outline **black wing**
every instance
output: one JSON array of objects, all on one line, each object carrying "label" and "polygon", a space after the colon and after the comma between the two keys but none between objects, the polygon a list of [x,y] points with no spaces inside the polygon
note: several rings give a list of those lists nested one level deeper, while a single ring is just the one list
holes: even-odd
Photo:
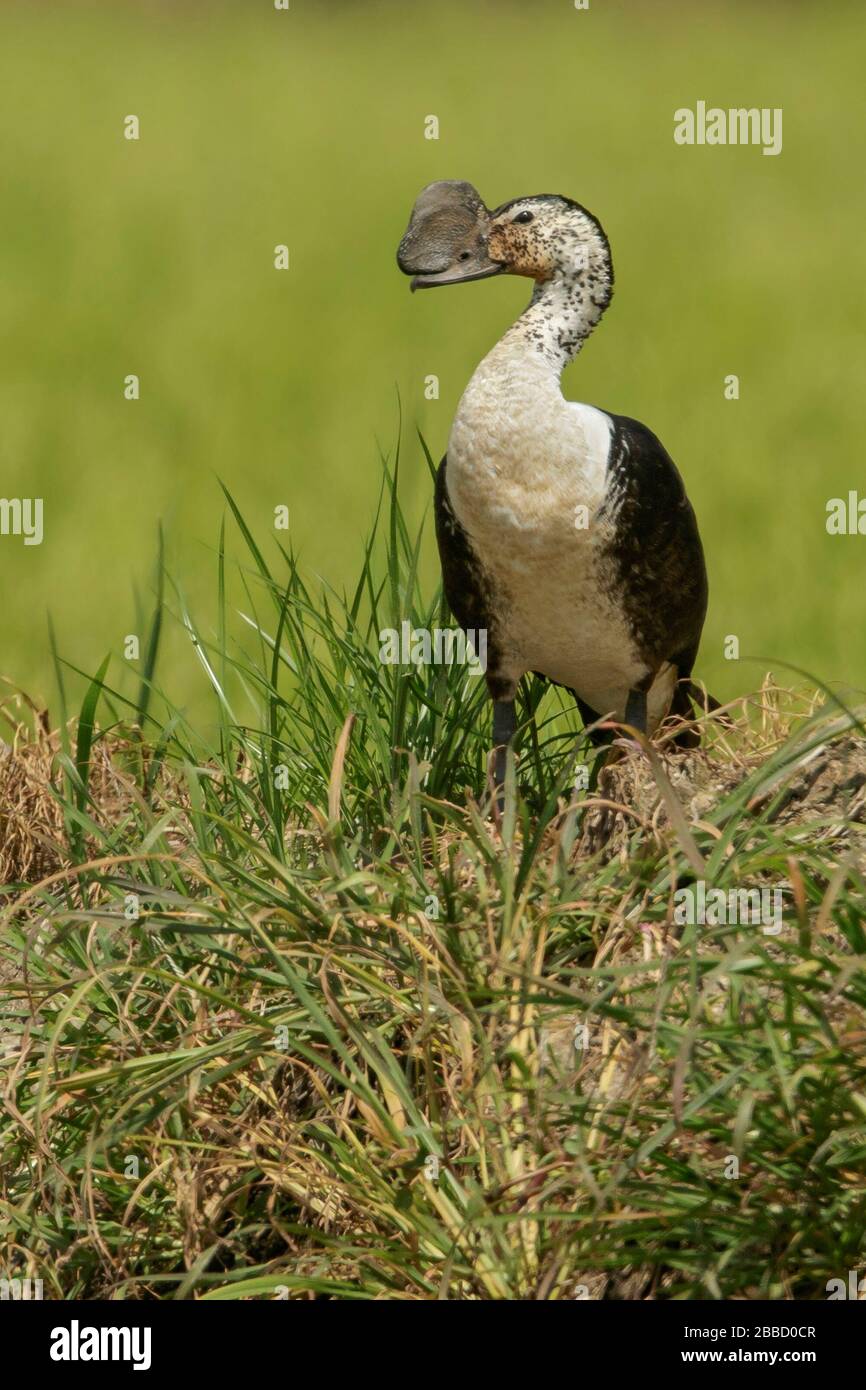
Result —
[{"label": "black wing", "polygon": [[608,466],[608,493],[598,516],[610,516],[616,532],[607,552],[614,571],[614,593],[627,618],[639,651],[653,670],[666,660],[676,665],[681,679],[689,677],[696,657],[707,607],[708,589],[705,562],[696,519],[677,468],[656,436],[640,422],[612,414],[613,429]]},{"label": "black wing", "polygon": [[434,508],[436,531],[445,595],[452,613],[463,631],[487,630],[487,684],[494,699],[499,696],[498,675],[501,650],[499,642],[494,591],[490,578],[472,548],[468,535],[455,515],[448,495],[446,479],[447,455],[442,460],[436,475]]}]

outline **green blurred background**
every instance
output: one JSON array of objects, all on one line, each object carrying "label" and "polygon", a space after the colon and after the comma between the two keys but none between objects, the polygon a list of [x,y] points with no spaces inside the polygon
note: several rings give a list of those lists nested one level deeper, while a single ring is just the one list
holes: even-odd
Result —
[{"label": "green blurred background", "polygon": [[[135,589],[147,607],[159,520],[165,524],[169,566],[203,621],[215,609],[214,554],[224,504],[216,479],[224,478],[263,543],[283,502],[307,570],[339,586],[355,579],[381,476],[377,450],[392,448],[403,401],[403,500],[414,519],[430,504],[430,477],[413,435],[417,423],[439,457],[458,398],[475,365],[526,302],[527,285],[506,279],[412,297],[393,257],[416,193],[433,178],[471,179],[491,206],[519,194],[550,191],[576,196],[601,218],[612,241],[618,289],[603,326],[565,377],[565,394],[644,420],[662,439],[682,470],[702,524],[712,596],[698,674],[724,698],[754,687],[763,667],[744,658],[795,662],[832,682],[866,686],[866,538],[826,535],[826,500],[866,486],[860,430],[864,376],[864,136],[862,66],[866,27],[862,4],[592,1],[587,12],[564,0],[541,3],[329,4],[292,0],[288,13],[260,3],[37,3],[2,4],[0,496],[43,496],[46,538],[40,548],[0,537],[0,671],[41,698],[54,690],[45,623],[50,609],[64,656],[90,671],[136,627]],[[682,148],[673,143],[673,110],[696,104],[784,108],[784,151],[774,159],[754,147]],[[174,695],[194,701],[200,673],[188,646],[175,636],[161,678]],[[141,400],[124,400],[126,374],[141,375]],[[291,270],[273,269],[275,244],[290,246]],[[739,636],[741,662],[724,660],[725,635]],[[141,140],[123,139],[123,118],[139,115]],[[740,400],[724,400],[724,376],[740,376]],[[440,400],[424,400],[426,375],[439,376]],[[425,116],[440,119],[439,141],[424,139]],[[431,529],[424,573],[437,574]]]}]

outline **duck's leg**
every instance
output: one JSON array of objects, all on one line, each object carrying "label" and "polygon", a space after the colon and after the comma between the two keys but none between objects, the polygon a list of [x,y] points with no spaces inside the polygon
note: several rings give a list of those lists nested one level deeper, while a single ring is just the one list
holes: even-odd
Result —
[{"label": "duck's leg", "polygon": [[514,699],[509,700],[494,700],[493,709],[494,788],[497,809],[501,814],[504,810],[504,791],[507,748],[511,741],[516,730],[516,715]]},{"label": "duck's leg", "polygon": [[624,719],[624,723],[631,726],[639,732],[645,735],[647,731],[647,692],[645,688],[631,688],[628,694]]},{"label": "duck's leg", "polygon": [[[623,722],[645,735],[647,730],[647,689],[634,688],[629,690]],[[599,752],[595,759],[586,790],[588,796],[594,795],[598,787],[602,771],[620,761],[624,755],[623,744],[610,747],[606,753]],[[596,731],[588,737],[600,748],[612,742],[613,736],[612,732]]]}]

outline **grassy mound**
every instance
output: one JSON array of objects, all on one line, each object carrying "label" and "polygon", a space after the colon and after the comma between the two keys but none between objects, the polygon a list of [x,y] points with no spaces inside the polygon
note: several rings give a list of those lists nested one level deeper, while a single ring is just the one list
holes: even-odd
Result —
[{"label": "grassy mound", "polygon": [[[707,719],[705,748],[689,757],[627,742],[592,794],[574,790],[575,770],[589,756],[575,715],[559,692],[528,687],[501,827],[483,807],[488,718],[481,682],[459,667],[402,668],[378,660],[382,628],[442,626],[441,601],[418,593],[419,538],[406,534],[392,481],[354,593],[310,592],[288,553],[276,573],[233,507],[249,558],[239,611],[231,604],[223,535],[217,557],[219,605],[213,632],[200,630],[177,591],[166,601],[162,581],[131,692],[102,665],[74,718],[62,707],[57,727],[10,698],[0,765],[3,1013],[0,1022],[0,1267],[43,1279],[47,1298],[186,1298],[301,1297],[437,1299],[825,1297],[825,1284],[859,1265],[866,1218],[866,1000],[864,911],[866,742],[858,715],[827,693],[781,691],[770,681],[733,711],[729,727]],[[161,632],[170,615],[184,626],[215,697],[212,730],[194,729],[157,678]],[[684,887],[781,893],[780,930],[753,919],[683,923],[676,908]]]}]

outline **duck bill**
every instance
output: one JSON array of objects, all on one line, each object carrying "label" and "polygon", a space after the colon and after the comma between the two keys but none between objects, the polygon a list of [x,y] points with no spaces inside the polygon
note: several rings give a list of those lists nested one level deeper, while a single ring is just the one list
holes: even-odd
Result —
[{"label": "duck bill", "polygon": [[494,276],[500,274],[505,268],[504,264],[491,261],[485,258],[483,262],[471,264],[465,262],[452,266],[441,272],[421,273],[415,275],[411,280],[410,289],[414,292],[415,290],[469,282]]}]

